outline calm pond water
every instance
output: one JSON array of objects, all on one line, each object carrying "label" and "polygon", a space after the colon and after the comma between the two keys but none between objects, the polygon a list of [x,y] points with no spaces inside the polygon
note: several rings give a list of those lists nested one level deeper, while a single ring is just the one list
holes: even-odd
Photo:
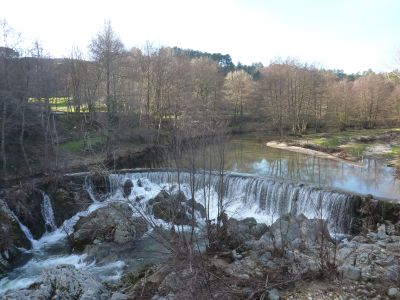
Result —
[{"label": "calm pond water", "polygon": [[286,179],[319,185],[325,187],[329,187],[362,194],[371,194],[375,197],[390,199],[400,203],[400,180],[395,178],[395,168],[387,167],[385,161],[373,159],[364,159],[361,163],[362,166],[357,166],[349,163],[327,159],[299,153],[267,147],[265,143],[274,138],[246,136],[235,137],[234,136],[228,144],[226,156],[226,169],[232,171],[243,173],[248,173],[268,177]]}]

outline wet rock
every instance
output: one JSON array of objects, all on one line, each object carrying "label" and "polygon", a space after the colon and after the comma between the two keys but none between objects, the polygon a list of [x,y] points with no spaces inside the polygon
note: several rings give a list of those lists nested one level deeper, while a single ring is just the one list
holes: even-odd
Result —
[{"label": "wet rock", "polygon": [[143,187],[142,181],[139,179],[137,181],[137,186],[139,187]]},{"label": "wet rock", "polygon": [[108,178],[108,174],[106,174],[96,173],[90,177],[91,185],[95,194],[100,198],[102,198],[109,193],[110,189],[111,191],[110,184]]},{"label": "wet rock", "polygon": [[82,251],[88,244],[107,242],[119,244],[123,244],[131,242],[140,237],[147,231],[147,225],[144,219],[140,217],[132,217],[132,210],[127,203],[111,203],[110,205],[101,208],[93,212],[89,215],[81,218],[74,227],[74,232],[71,238],[71,243],[75,250]]},{"label": "wet rock", "polygon": [[5,200],[9,208],[13,211],[20,221],[23,224],[29,228],[32,234],[35,239],[39,239],[46,230],[41,211],[41,206],[43,199],[42,192],[35,188],[31,185],[24,185],[24,186],[14,189],[8,191]]},{"label": "wet rock", "polygon": [[201,204],[197,202],[192,199],[189,199],[186,203],[186,204],[190,210],[193,208],[200,214],[201,218],[206,218],[206,211],[205,207]]},{"label": "wet rock", "polygon": [[125,198],[128,197],[131,193],[133,185],[133,182],[129,179],[127,179],[124,184],[123,187],[123,194]]},{"label": "wet rock", "polygon": [[176,197],[164,197],[161,201],[160,198],[162,198],[157,196],[151,203],[152,212],[155,218],[164,220],[164,221],[172,223],[176,225],[190,225],[191,223],[189,216],[188,216],[186,207],[179,201],[178,201]]},{"label": "wet rock", "polygon": [[33,284],[29,289],[8,292],[4,295],[4,299],[13,300],[54,299],[62,299],[71,300],[75,299],[86,300],[90,300],[94,299],[103,300],[110,299],[110,294],[108,290],[90,274],[80,270],[77,270],[74,266],[68,265],[58,265],[58,266],[50,268],[44,271],[38,281]]},{"label": "wet rock", "polygon": [[14,216],[4,200],[0,199],[0,276],[7,271],[18,257],[21,251],[17,248],[24,248],[28,249],[31,247],[30,242],[26,237]]},{"label": "wet rock", "polygon": [[149,209],[153,214],[156,219],[161,219],[167,222],[172,223],[176,225],[192,225],[192,209],[194,206],[196,218],[205,218],[206,212],[204,206],[197,202],[191,199],[187,200],[183,193],[179,193],[175,195],[169,195],[166,191],[162,191],[153,199],[149,200],[148,205]]},{"label": "wet rock", "polygon": [[64,183],[63,186],[57,185],[50,186],[48,189],[48,194],[51,200],[52,205],[54,214],[55,222],[58,227],[62,225],[65,220],[69,219],[77,213],[86,209],[92,202],[92,201],[86,191],[81,186],[77,187],[70,183]]}]

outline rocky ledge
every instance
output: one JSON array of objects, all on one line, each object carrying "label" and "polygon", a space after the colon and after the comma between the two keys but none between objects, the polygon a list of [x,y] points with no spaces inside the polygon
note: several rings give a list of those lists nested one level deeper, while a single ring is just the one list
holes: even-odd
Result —
[{"label": "rocky ledge", "polygon": [[8,292],[2,299],[9,300],[23,300],[46,299],[60,299],[71,300],[75,299],[86,300],[107,300],[111,298],[111,293],[104,285],[96,280],[93,276],[86,272],[77,269],[73,266],[69,265],[58,265],[58,266],[44,270],[39,280],[33,284],[30,288],[21,290]]},{"label": "rocky ledge", "polygon": [[71,245],[75,251],[83,251],[87,245],[96,245],[104,243],[114,243],[120,245],[135,241],[136,239],[141,237],[148,229],[146,221],[141,217],[134,217],[132,209],[127,203],[117,202],[116,203],[112,203],[93,212],[85,217],[81,217],[74,227],[74,231],[70,238]]}]

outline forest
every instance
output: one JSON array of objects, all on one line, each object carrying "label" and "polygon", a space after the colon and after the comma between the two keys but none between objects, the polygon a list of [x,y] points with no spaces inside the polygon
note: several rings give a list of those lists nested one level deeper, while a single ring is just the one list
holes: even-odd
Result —
[{"label": "forest", "polygon": [[398,69],[387,73],[376,73],[370,70],[355,74],[346,74],[340,70],[328,70],[294,59],[276,59],[267,66],[257,63],[250,65],[234,64],[229,54],[210,53],[173,47],[154,47],[149,41],[143,48],[126,49],[110,23],[106,23],[88,46],[88,56],[84,56],[84,51],[73,47],[70,57],[56,59],[47,55],[39,42],[35,42],[32,49],[19,49],[15,32],[3,21],[3,45],[0,49],[0,121],[1,125],[0,142],[1,169],[3,176],[12,173],[31,173],[61,169],[64,151],[72,148],[93,149],[108,156],[120,146],[138,138],[158,143],[176,128],[193,128],[189,132],[195,136],[199,124],[223,124],[232,133],[251,131],[263,131],[281,135],[301,135],[307,132],[321,132],[359,128],[394,127],[400,123],[400,77]]}]

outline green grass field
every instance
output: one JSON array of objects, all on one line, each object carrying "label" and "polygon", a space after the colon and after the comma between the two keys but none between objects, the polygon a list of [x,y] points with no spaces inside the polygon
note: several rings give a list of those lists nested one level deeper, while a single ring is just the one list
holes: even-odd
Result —
[{"label": "green grass field", "polygon": [[68,151],[78,153],[76,152],[80,152],[89,148],[89,146],[94,146],[102,143],[102,141],[101,137],[97,136],[93,137],[91,137],[86,140],[75,140],[71,141],[61,144],[61,148]]},{"label": "green grass field", "polygon": [[[75,113],[76,111],[71,99],[66,97],[51,97],[53,98],[49,98],[49,103],[52,111],[59,112],[71,113]],[[104,103],[98,101],[95,106],[96,106],[96,111],[106,111],[106,107]],[[45,103],[45,99],[41,99],[31,98],[27,101],[30,103]],[[83,113],[88,112],[88,106],[86,105],[81,105],[80,110]]]}]

